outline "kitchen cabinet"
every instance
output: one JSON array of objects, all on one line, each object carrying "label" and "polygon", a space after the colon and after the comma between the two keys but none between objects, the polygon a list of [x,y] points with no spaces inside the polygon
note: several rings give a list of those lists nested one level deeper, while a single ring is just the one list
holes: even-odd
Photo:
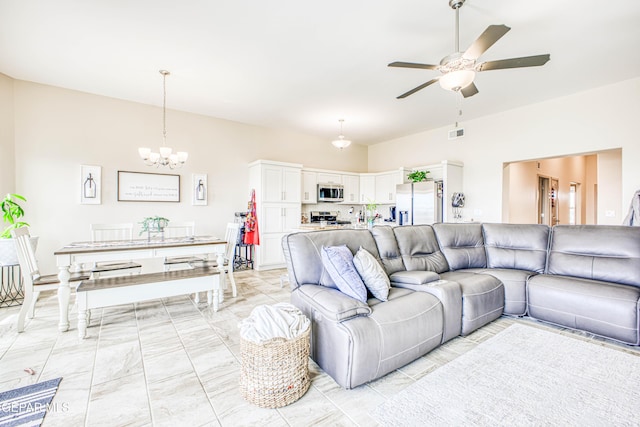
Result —
[{"label": "kitchen cabinet", "polygon": [[317,185],[318,181],[316,172],[303,170],[301,174],[302,180],[302,185],[301,202],[304,204],[317,204]]},{"label": "kitchen cabinet", "polygon": [[395,190],[396,181],[393,173],[386,173],[382,174],[377,174],[375,177],[375,200],[377,204],[391,204],[395,203],[395,196],[396,188]]},{"label": "kitchen cabinet", "polygon": [[375,174],[361,174],[359,181],[359,192],[360,196],[359,199],[361,204],[366,204],[374,202],[376,197],[375,186]]},{"label": "kitchen cabinet", "polygon": [[398,170],[390,172],[379,173],[375,175],[375,200],[377,204],[396,204],[396,185],[405,183],[409,181],[407,177],[409,171],[403,168],[398,169]]},{"label": "kitchen cabinet", "polygon": [[262,160],[258,160],[249,165],[249,181],[250,189],[255,189],[257,212],[258,228],[260,235],[260,245],[254,246],[254,269],[261,270],[286,267],[280,243],[283,236],[292,230],[299,227],[301,214],[302,178],[302,165]]},{"label": "kitchen cabinet", "polygon": [[342,179],[342,175],[338,174],[330,173],[318,172],[317,175],[317,183],[343,184]]},{"label": "kitchen cabinet", "polygon": [[344,200],[341,204],[358,204],[360,196],[360,179],[359,175],[342,175],[342,182],[344,186]]},{"label": "kitchen cabinet", "polygon": [[270,164],[265,164],[261,166],[261,182],[262,198],[264,202],[288,202],[299,203],[301,196],[301,168]]}]

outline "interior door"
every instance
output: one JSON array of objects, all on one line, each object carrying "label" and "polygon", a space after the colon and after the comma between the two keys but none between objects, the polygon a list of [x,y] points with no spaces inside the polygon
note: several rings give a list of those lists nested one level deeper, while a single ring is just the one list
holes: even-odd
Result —
[{"label": "interior door", "polygon": [[560,223],[559,216],[558,190],[559,186],[558,179],[539,175],[538,178],[538,223],[553,226]]},{"label": "interior door", "polygon": [[548,177],[538,176],[538,224],[551,225],[550,220],[550,212],[549,195],[550,181]]},{"label": "interior door", "polygon": [[550,186],[551,186],[549,195],[550,205],[551,221],[551,225],[556,225],[560,223],[559,212],[559,201],[558,194],[559,186],[558,179],[552,178],[550,180]]}]

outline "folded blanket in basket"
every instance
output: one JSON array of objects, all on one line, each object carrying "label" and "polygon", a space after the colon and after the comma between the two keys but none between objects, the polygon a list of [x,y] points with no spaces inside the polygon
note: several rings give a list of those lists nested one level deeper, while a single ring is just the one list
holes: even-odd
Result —
[{"label": "folded blanket in basket", "polygon": [[310,324],[309,319],[297,308],[291,304],[287,303],[279,303],[272,305],[260,305],[254,308],[249,317],[239,322],[240,334],[242,338],[257,343],[261,343],[279,337],[290,339],[294,338],[305,332]]}]

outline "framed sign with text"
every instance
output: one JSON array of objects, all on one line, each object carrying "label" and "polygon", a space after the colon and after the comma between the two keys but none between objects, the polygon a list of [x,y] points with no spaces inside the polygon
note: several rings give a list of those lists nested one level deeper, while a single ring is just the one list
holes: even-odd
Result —
[{"label": "framed sign with text", "polygon": [[118,201],[134,201],[157,202],[180,202],[180,175],[149,173],[122,171],[118,171],[117,183],[118,189]]}]

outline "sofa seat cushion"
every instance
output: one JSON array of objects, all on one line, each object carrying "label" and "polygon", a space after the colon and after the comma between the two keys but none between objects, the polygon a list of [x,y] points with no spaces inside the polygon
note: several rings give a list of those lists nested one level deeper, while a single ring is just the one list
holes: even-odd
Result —
[{"label": "sofa seat cushion", "polygon": [[475,272],[469,272],[465,270],[440,273],[441,279],[456,282],[460,285],[462,297],[462,318],[461,335],[465,336],[501,316],[504,308],[504,287],[501,281],[495,277],[487,274],[479,274]]},{"label": "sofa seat cushion", "polygon": [[639,321],[639,311],[640,287],[615,284],[607,282],[563,276],[549,275],[536,275],[529,279],[527,286],[528,313],[530,317],[575,329],[583,330],[629,344],[636,345],[640,344],[638,329]]},{"label": "sofa seat cushion", "polygon": [[431,271],[420,271],[417,270],[413,271],[399,271],[392,274],[389,278],[392,284],[397,284],[397,283],[413,285],[421,285],[436,281],[440,279],[439,274]]},{"label": "sofa seat cushion", "polygon": [[530,271],[511,269],[489,268],[480,273],[491,275],[499,279],[503,284],[505,297],[504,314],[516,316],[522,316],[526,314],[527,305],[526,302],[526,285],[527,279],[537,273]]},{"label": "sofa seat cushion", "polygon": [[372,311],[371,315],[366,317],[357,317],[340,324],[350,338],[350,348],[340,348],[333,346],[324,350],[331,359],[342,358],[350,361],[350,378],[347,389],[368,382],[388,373],[418,358],[441,344],[443,328],[443,308],[441,302],[434,296],[427,293],[417,292],[391,287],[387,302],[382,302],[373,298],[369,300]]}]

